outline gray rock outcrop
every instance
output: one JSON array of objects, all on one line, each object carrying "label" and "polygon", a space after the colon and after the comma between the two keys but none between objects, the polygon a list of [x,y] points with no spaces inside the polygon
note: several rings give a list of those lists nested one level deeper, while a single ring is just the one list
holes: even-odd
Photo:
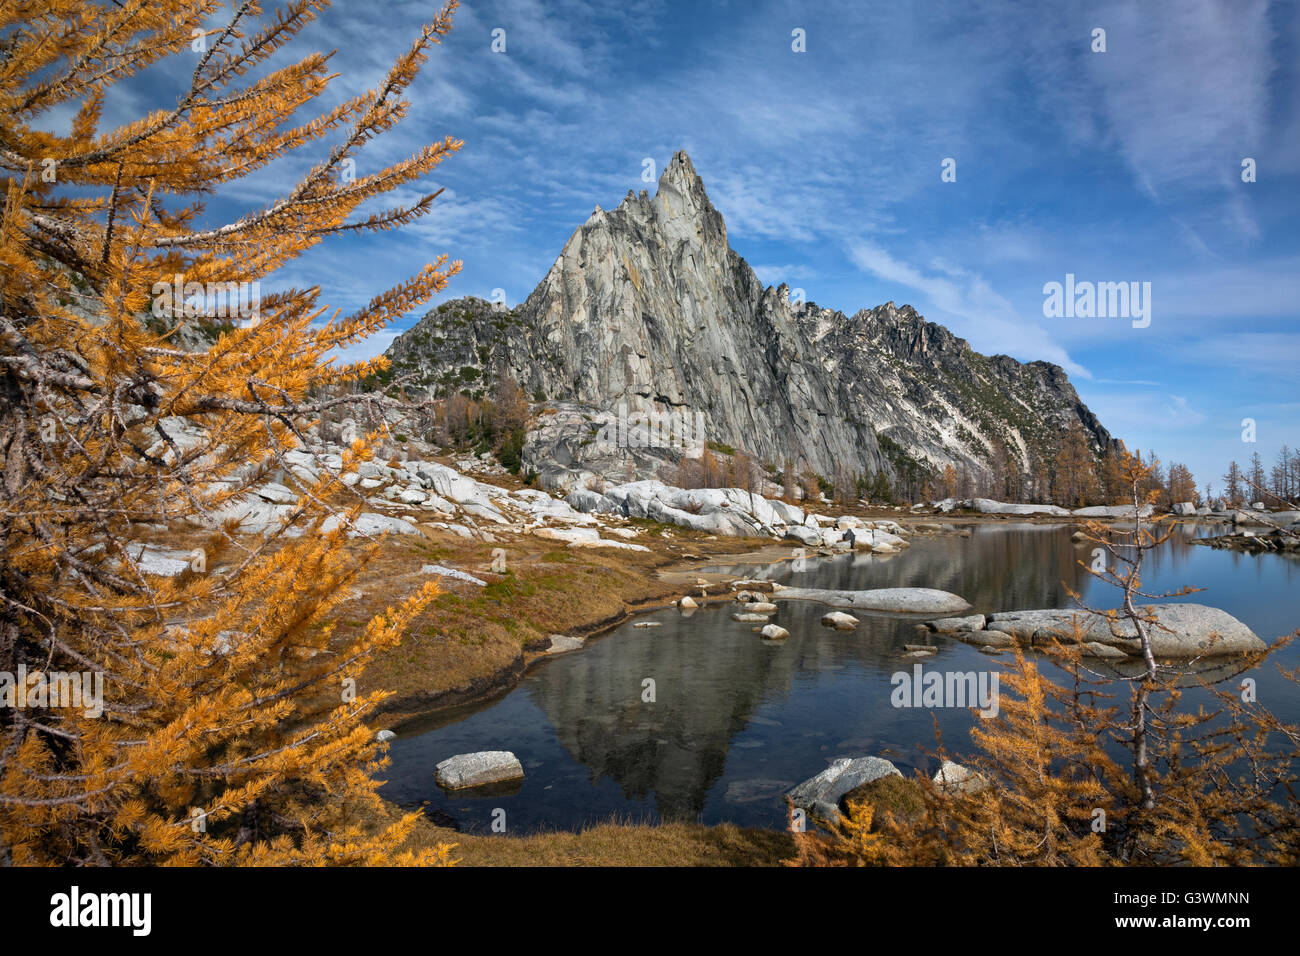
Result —
[{"label": "gray rock outcrop", "polygon": [[1071,512],[1066,509],[1058,506],[1047,504],[1029,504],[1007,503],[984,498],[973,498],[971,502],[971,507],[978,512],[985,514],[999,514],[1025,516],[1036,515],[1069,516]]},{"label": "gray rock outcrop", "polygon": [[1150,517],[1155,511],[1154,505],[1146,504],[1138,508],[1131,505],[1099,506],[1093,506],[1074,509],[1071,513],[1075,517],[1113,518],[1117,519],[1139,517],[1144,519]]}]

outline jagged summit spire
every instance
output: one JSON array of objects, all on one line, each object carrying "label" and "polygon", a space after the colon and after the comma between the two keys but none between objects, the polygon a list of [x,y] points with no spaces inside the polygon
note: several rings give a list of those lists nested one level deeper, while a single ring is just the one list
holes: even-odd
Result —
[{"label": "jagged summit spire", "polygon": [[688,154],[683,150],[678,150],[673,155],[660,178],[660,188],[664,185],[665,181],[669,181],[681,187],[689,187],[694,185],[700,178],[694,167]]},{"label": "jagged summit spire", "polygon": [[[698,217],[704,215],[721,219],[708,196],[703,183],[688,154],[683,150],[677,150],[660,174],[655,194],[651,197],[644,188],[638,193],[630,188],[615,210],[621,212],[639,205],[657,210],[662,215],[666,214],[670,217]],[[725,225],[720,229],[725,235]]]},{"label": "jagged summit spire", "polygon": [[696,171],[688,154],[681,149],[674,153],[660,177],[657,191],[650,203],[665,237],[682,241],[726,244],[726,228],[723,219],[711,202],[701,178]]},{"label": "jagged summit spire", "polygon": [[660,176],[658,184],[658,194],[675,193],[694,199],[694,204],[703,209],[714,209],[707,194],[703,181],[697,172],[688,154],[683,150],[678,150],[672,157]]}]

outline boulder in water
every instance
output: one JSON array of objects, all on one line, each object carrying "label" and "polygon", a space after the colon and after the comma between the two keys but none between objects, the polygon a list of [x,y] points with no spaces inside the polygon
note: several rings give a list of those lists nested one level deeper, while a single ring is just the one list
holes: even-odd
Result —
[{"label": "boulder in water", "polygon": [[860,786],[888,775],[903,776],[894,764],[882,758],[869,756],[856,758],[841,757],[835,760],[825,770],[789,791],[788,796],[795,806],[823,819],[834,821],[839,819],[840,815],[838,804],[844,795]]},{"label": "boulder in water", "polygon": [[824,615],[821,619],[821,623],[826,626],[832,627],[838,630],[850,630],[856,628],[859,623],[858,619],[848,614],[839,611],[835,611]]},{"label": "boulder in water", "polygon": [[485,751],[453,756],[437,764],[434,777],[441,787],[452,790],[470,788],[523,778],[524,773],[521,763],[513,753],[508,751]]},{"label": "boulder in water", "polygon": [[813,588],[784,588],[774,597],[778,600],[811,600],[832,606],[882,612],[943,614],[951,614],[969,610],[971,606],[963,598],[945,591],[925,588],[892,588],[857,590],[818,589]]},{"label": "boulder in water", "polygon": [[[1160,626],[1150,628],[1152,649],[1155,657],[1176,658],[1206,657],[1258,653],[1266,649],[1265,643],[1244,624],[1222,610],[1198,604],[1140,605],[1139,611],[1153,613]],[[1072,640],[1077,626],[1080,640],[1118,648],[1132,657],[1141,653],[1141,645],[1133,623],[1122,617],[1110,622],[1083,611],[1064,609],[1044,609],[990,614],[987,631],[1002,631],[1023,644],[1045,644],[1057,640]],[[1118,635],[1112,634],[1112,625]]]}]

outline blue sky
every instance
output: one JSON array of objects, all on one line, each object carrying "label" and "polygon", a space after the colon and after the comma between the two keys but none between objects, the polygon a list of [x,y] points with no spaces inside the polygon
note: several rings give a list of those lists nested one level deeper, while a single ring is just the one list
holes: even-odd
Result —
[{"label": "blue sky", "polygon": [[[804,289],[808,299],[849,313],[890,300],[911,304],[982,351],[1060,363],[1103,424],[1128,443],[1189,464],[1201,486],[1258,449],[1269,464],[1281,444],[1300,445],[1300,12],[1295,4],[1250,0],[1031,4],[961,0],[935,3],[589,2],[581,0],[467,2],[411,91],[412,113],[358,160],[358,175],[450,133],[466,147],[433,172],[426,186],[447,188],[430,217],[400,232],[328,242],[276,275],[286,284],[322,286],[324,300],[347,310],[408,277],[442,251],[465,262],[445,298],[504,289],[511,304],[525,298],[596,204],[611,208],[642,182],[645,157],[660,171],[676,149],[687,150],[727,225],[732,245],[768,283]],[[326,106],[377,83],[433,6],[427,2],[338,0],[288,51],[337,48]],[[1045,318],[1043,286],[1068,274],[1082,280],[1151,282],[1151,323],[1140,330],[1123,318]],[[327,148],[320,145],[244,181],[209,204],[212,217],[236,215],[276,198]],[[170,101],[193,65],[170,61],[136,79],[105,111],[109,121]],[[380,352],[412,316],[356,354]],[[1258,444],[1243,444],[1241,420],[1255,419]],[[1245,157],[1256,161],[1257,182],[1241,182]],[[956,160],[956,182],[940,181],[944,159]],[[1095,28],[1106,30],[1106,52],[1092,52]],[[792,50],[794,29],[804,30],[806,53]],[[505,53],[490,49],[497,28],[505,30]]]}]

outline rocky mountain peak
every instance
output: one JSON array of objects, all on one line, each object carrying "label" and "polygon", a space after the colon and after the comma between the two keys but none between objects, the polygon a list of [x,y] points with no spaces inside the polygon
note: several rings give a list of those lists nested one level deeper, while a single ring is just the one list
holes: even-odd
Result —
[{"label": "rocky mountain peak", "polygon": [[703,181],[695,169],[689,156],[685,151],[679,150],[672,157],[660,177],[659,186],[661,190],[667,185],[681,192],[691,192],[697,189],[700,193],[704,192]]},{"label": "rocky mountain peak", "polygon": [[686,153],[678,150],[660,175],[655,196],[648,199],[644,190],[635,198],[630,193],[620,208],[633,213],[637,219],[649,226],[649,220],[654,220],[653,228],[666,240],[672,243],[690,243],[726,246],[725,223],[709,199],[703,182]]},{"label": "rocky mountain peak", "polygon": [[[787,284],[763,287],[748,264],[730,248],[725,227],[687,153],[678,151],[663,171],[654,197],[630,192],[612,212],[600,209],[573,234],[551,269],[521,307],[502,311],[480,301],[462,300],[442,304],[396,341],[389,352],[398,372],[414,372],[437,391],[479,391],[500,371],[513,375],[529,395],[605,414],[687,413],[703,421],[703,439],[714,447],[741,449],[772,469],[790,464],[826,476],[942,470],[945,464],[987,471],[996,449],[1006,450],[1025,472],[1052,456],[1060,434],[1073,422],[1081,422],[1098,454],[1112,441],[1055,366],[981,356],[951,332],[894,301],[847,316],[811,302],[791,303]],[[681,450],[668,449],[655,458],[609,443],[579,427],[573,432],[542,428],[524,451],[553,488],[589,472],[625,480],[629,471],[651,478],[656,467],[674,468]]]}]

